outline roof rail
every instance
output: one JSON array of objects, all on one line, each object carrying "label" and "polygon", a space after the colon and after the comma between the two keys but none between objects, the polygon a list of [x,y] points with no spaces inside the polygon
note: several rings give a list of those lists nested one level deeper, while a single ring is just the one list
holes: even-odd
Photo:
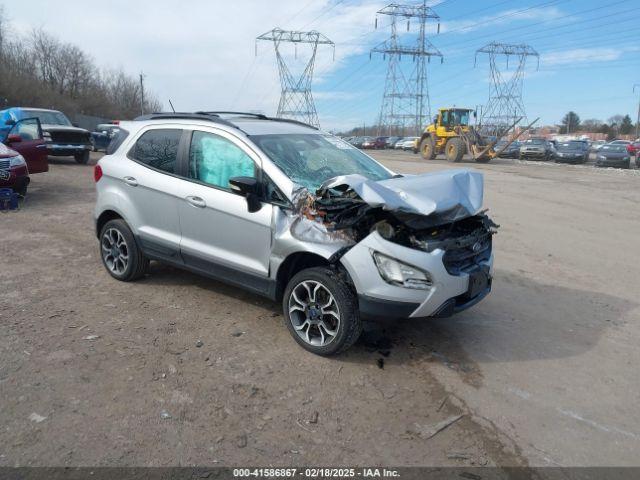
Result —
[{"label": "roof rail", "polygon": [[293,119],[276,117],[269,117],[266,115],[259,113],[244,112],[226,111],[201,111],[196,113],[200,114],[211,115],[228,115],[249,116],[258,119],[262,120],[279,121],[298,124],[304,126],[318,130],[319,128],[304,122]]},{"label": "roof rail", "polygon": [[315,130],[319,130],[319,128],[301,121],[287,118],[269,117],[263,114],[239,112],[225,112],[221,111],[217,112],[209,112],[200,111],[196,112],[158,112],[136,117],[133,121],[158,120],[163,119],[167,120],[174,119],[199,120],[203,120],[228,126],[241,130],[243,130],[231,121],[221,118],[220,115],[227,114],[249,116],[258,120],[277,121],[291,123],[311,128]]},{"label": "roof rail", "polygon": [[267,117],[267,120],[285,122],[292,123],[304,126],[316,130],[321,130],[317,127],[312,125],[298,120],[286,118],[276,117]]},{"label": "roof rail", "polygon": [[219,117],[218,115],[213,113],[197,112],[193,113],[187,112],[158,112],[136,117],[134,121],[156,120],[163,119],[168,119],[166,120],[175,119],[200,120],[211,121],[211,122],[233,127],[238,129],[238,127],[232,123]]},{"label": "roof rail", "polygon": [[255,117],[261,119],[269,119],[266,115],[259,113],[246,112],[230,111],[199,111],[194,113],[209,115],[218,115],[216,116],[225,115],[231,115],[246,116]]}]

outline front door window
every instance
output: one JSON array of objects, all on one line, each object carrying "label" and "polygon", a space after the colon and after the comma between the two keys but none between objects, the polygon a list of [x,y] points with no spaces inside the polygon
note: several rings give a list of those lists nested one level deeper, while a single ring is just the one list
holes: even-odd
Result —
[{"label": "front door window", "polygon": [[189,177],[212,186],[229,190],[229,178],[242,176],[249,177],[256,177],[255,163],[243,150],[230,141],[218,135],[199,131],[195,131],[192,137],[189,162]]}]

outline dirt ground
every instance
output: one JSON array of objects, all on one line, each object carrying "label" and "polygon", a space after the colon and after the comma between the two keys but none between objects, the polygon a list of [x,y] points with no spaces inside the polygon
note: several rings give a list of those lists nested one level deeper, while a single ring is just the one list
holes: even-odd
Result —
[{"label": "dirt ground", "polygon": [[[131,285],[112,280],[101,265],[92,220],[94,189],[91,167],[53,159],[50,172],[33,176],[29,194],[21,210],[0,216],[0,465],[111,466],[220,465],[640,465],[640,419],[636,409],[640,399],[638,279],[640,224],[640,171],[597,170],[589,166],[570,166],[501,160],[486,165],[462,164],[485,172],[485,203],[501,229],[495,240],[496,276],[493,293],[478,306],[451,319],[409,321],[370,330],[348,353],[327,360],[305,352],[289,337],[277,304],[213,281],[153,262],[149,276]],[[425,162],[408,152],[377,152],[373,154],[396,172],[415,173],[452,167],[444,161]],[[458,420],[429,439],[432,428],[462,415]]]}]

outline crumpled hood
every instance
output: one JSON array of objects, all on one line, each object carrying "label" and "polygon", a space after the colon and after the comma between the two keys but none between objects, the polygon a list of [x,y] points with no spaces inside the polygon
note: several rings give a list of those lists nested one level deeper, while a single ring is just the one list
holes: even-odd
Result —
[{"label": "crumpled hood", "polygon": [[464,169],[453,169],[439,172],[374,181],[357,174],[336,177],[325,182],[318,191],[318,195],[323,196],[329,189],[340,191],[353,190],[361,199],[372,207],[382,207],[383,210],[427,216],[434,214],[442,214],[448,222],[477,214],[483,205],[483,175],[475,171]]}]

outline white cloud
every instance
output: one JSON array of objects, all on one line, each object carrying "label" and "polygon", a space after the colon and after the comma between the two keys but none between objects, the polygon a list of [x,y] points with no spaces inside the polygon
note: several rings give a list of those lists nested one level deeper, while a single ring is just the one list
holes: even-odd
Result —
[{"label": "white cloud", "polygon": [[541,54],[541,65],[550,66],[590,62],[603,62],[616,60],[624,54],[624,49],[604,48],[582,48],[556,52],[545,54]]},{"label": "white cloud", "polygon": [[[159,0],[94,2],[88,10],[85,0],[65,0],[63,15],[59,3],[44,0],[12,3],[10,11],[14,29],[26,35],[32,28],[41,27],[65,41],[74,43],[91,55],[101,67],[121,67],[130,74],[145,73],[148,88],[168,107],[168,98],[179,110],[216,109],[249,109],[275,113],[280,91],[277,68],[272,44],[262,41],[255,56],[255,37],[274,28],[318,30],[336,43],[335,62],[329,48],[319,46],[315,73],[317,86],[331,72],[342,66],[348,57],[367,50],[362,41],[364,36],[384,35],[388,32],[373,32],[375,12],[386,3],[381,1],[332,6],[337,0],[319,0],[306,6],[298,0],[279,0],[275,2],[256,0],[226,2],[219,0],[193,0],[180,4],[167,0]],[[284,48],[288,59],[292,60],[294,48]],[[298,47],[299,60],[305,52],[304,47]],[[302,62],[291,61],[299,68]]]},{"label": "white cloud", "polygon": [[532,8],[527,10],[521,9],[512,9],[481,17],[474,18],[467,20],[462,20],[442,21],[440,31],[442,33],[458,33],[463,34],[472,32],[477,30],[520,21],[537,21],[554,20],[564,14],[556,7],[543,7],[541,8]]}]

